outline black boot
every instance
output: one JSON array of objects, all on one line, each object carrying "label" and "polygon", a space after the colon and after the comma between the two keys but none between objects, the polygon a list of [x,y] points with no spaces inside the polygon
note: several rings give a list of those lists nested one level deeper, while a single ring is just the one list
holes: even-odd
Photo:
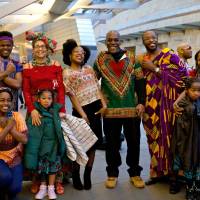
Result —
[{"label": "black boot", "polygon": [[173,172],[170,177],[169,181],[170,185],[169,190],[170,194],[175,194],[179,192],[180,190],[180,183],[178,179],[178,173],[177,172]]},{"label": "black boot", "polygon": [[170,194],[175,194],[179,192],[180,190],[180,183],[176,180],[170,180],[170,185],[169,190]]},{"label": "black boot", "polygon": [[91,183],[91,175],[92,167],[87,166],[85,167],[84,176],[84,189],[86,190],[90,190],[92,186]]},{"label": "black boot", "polygon": [[72,172],[72,176],[73,184],[74,188],[78,190],[83,190],[83,185],[81,181],[80,176],[79,170],[76,170]]}]

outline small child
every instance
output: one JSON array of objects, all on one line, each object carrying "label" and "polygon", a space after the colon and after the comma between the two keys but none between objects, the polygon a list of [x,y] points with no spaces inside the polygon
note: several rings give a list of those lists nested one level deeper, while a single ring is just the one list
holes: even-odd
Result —
[{"label": "small child", "polygon": [[20,113],[16,112],[9,112],[12,106],[13,100],[13,96],[11,91],[9,88],[1,87],[0,90],[0,199],[3,200],[7,199],[12,200],[16,199],[17,194],[22,190],[23,171],[22,162],[22,150],[23,144],[27,143],[27,128],[24,120]]},{"label": "small child", "polygon": [[174,157],[174,163],[173,168],[176,174],[178,174],[178,170],[183,170],[186,181],[186,199],[189,200],[200,200],[200,78],[191,78],[186,81],[185,96],[179,100],[178,104],[183,110],[181,115],[176,119],[175,130],[172,140],[172,150]]},{"label": "small child", "polygon": [[[27,121],[29,133],[29,141],[26,146],[25,153],[25,166],[27,169],[34,170],[39,174],[41,180],[40,191],[36,194],[35,199],[42,199],[48,194],[49,199],[56,199],[56,195],[54,186],[55,182],[56,173],[61,169],[61,159],[64,154],[65,150],[65,144],[61,128],[60,120],[59,115],[59,111],[62,105],[53,102],[54,97],[54,93],[49,90],[45,89],[38,92],[38,101],[34,103],[35,107],[40,114],[41,118],[41,125],[37,126],[32,125],[32,120],[30,116]],[[47,180],[48,182],[48,191],[47,188]]]}]

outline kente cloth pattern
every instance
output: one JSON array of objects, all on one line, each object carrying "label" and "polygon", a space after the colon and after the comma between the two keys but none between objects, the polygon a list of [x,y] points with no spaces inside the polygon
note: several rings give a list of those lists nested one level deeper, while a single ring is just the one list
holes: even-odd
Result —
[{"label": "kente cloth pattern", "polygon": [[143,75],[142,68],[135,64],[135,57],[132,52],[126,51],[122,57],[118,62],[115,61],[112,55],[107,52],[101,52],[98,57],[94,65],[94,69],[96,73],[98,78],[102,78],[101,85],[102,91],[106,99],[108,108],[105,113],[104,117],[115,118],[122,118],[133,117],[133,113],[135,112],[136,100],[134,95],[135,87],[135,79],[142,79]]},{"label": "kente cloth pattern", "polygon": [[65,118],[66,119],[61,119],[61,124],[63,131],[64,138],[67,148],[67,155],[70,160],[75,161],[79,164],[84,166],[87,164],[88,158],[86,154],[87,151],[95,144],[98,139],[84,119],[78,118],[71,115],[67,114]]},{"label": "kente cloth pattern", "polygon": [[187,71],[185,67],[182,63],[177,55],[173,53],[173,51],[165,47],[161,52],[153,61],[160,69],[160,74],[144,69],[144,74],[146,78],[146,97],[145,112],[143,120],[144,127],[146,132],[148,141],[149,149],[151,157],[150,172],[150,177],[156,177],[166,175],[168,174],[171,167],[170,148],[170,144],[173,131],[175,116],[173,112],[173,103],[177,98],[179,94],[183,91],[184,86],[183,81],[187,75]]}]

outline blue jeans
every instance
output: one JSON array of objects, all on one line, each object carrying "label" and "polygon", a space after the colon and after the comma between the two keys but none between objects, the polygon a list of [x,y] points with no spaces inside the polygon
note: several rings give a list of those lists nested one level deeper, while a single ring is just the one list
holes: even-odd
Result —
[{"label": "blue jeans", "polygon": [[23,169],[22,164],[18,164],[18,165],[11,168],[2,160],[0,160],[0,192],[4,191],[7,196],[8,194],[8,199],[10,200],[14,200],[19,192],[21,192],[22,188],[23,174]]}]

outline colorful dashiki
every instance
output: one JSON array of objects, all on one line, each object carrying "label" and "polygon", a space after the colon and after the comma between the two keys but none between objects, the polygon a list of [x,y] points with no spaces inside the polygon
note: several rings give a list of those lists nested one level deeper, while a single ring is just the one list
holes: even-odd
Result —
[{"label": "colorful dashiki", "polygon": [[[14,78],[15,78],[16,73],[21,72],[22,72],[22,65],[18,62],[12,59],[4,59],[0,57],[0,71],[5,71],[7,67],[8,64],[11,64],[15,66],[15,72],[13,72],[13,73],[9,75],[9,77]],[[11,109],[12,110],[17,111],[18,109],[18,89],[11,88],[12,91],[13,97],[13,103]],[[0,81],[0,87],[8,87],[10,88],[9,86],[2,81]]]},{"label": "colorful dashiki", "polygon": [[[147,134],[149,149],[151,157],[150,172],[150,177],[157,177],[167,175],[171,168],[170,149],[171,136],[172,136],[175,117],[173,113],[173,104],[179,95],[183,90],[184,85],[183,80],[187,75],[187,70],[184,65],[180,60],[180,58],[171,50],[165,47],[161,52],[153,61],[155,65],[159,66],[160,70],[160,73],[156,73],[149,70],[143,69],[146,80],[146,96],[145,113],[143,121],[144,127]],[[140,64],[146,55],[142,55],[138,57]]]},{"label": "colorful dashiki", "polygon": [[136,99],[134,93],[134,89],[135,83],[134,78],[139,79],[143,78],[143,74],[142,69],[139,65],[135,65],[135,57],[132,52],[126,51],[122,57],[118,62],[115,61],[112,55],[106,52],[101,52],[98,57],[94,65],[94,69],[98,77],[101,73],[102,75],[101,85],[102,91],[107,101],[107,106],[108,108],[104,116],[106,118],[128,118],[136,116],[136,112],[135,108],[136,104]]}]

